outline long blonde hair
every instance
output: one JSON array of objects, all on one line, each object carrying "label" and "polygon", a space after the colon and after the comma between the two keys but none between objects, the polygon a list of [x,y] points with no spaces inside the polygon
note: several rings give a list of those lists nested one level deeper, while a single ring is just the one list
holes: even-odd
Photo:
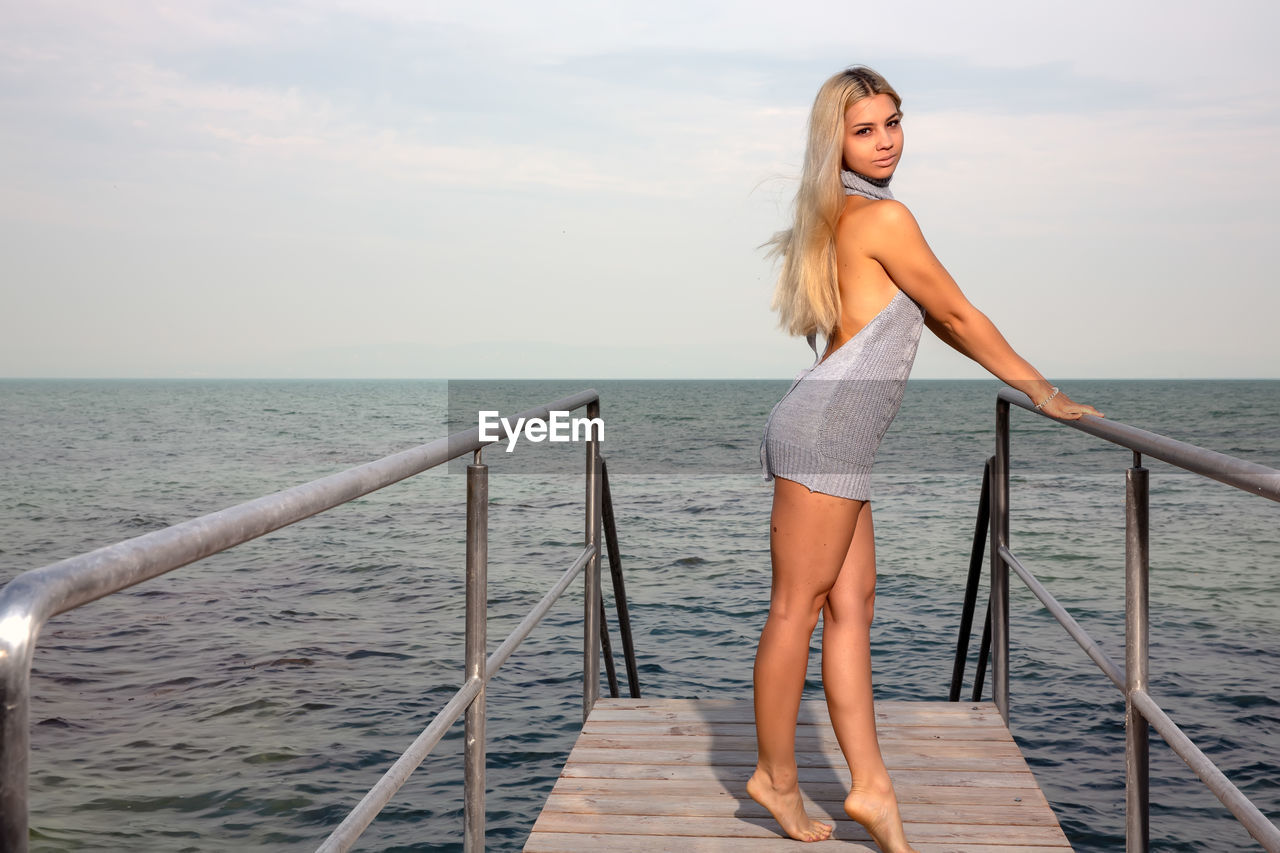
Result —
[{"label": "long blonde hair", "polygon": [[771,307],[780,313],[779,324],[791,335],[806,335],[816,332],[827,334],[838,324],[841,310],[835,248],[835,230],[845,199],[841,176],[846,111],[854,102],[879,94],[888,94],[899,109],[902,101],[897,93],[881,75],[866,66],[853,66],[829,78],[818,91],[809,118],[805,159],[799,188],[794,201],[794,227],[775,234],[766,244],[769,258],[781,257],[783,261]]}]

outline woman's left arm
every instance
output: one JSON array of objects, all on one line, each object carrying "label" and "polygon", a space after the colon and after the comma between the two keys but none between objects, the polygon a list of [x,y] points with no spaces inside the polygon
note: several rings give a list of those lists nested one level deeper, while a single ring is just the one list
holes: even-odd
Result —
[{"label": "woman's left arm", "polygon": [[1041,373],[1015,351],[987,316],[970,303],[929,247],[909,210],[898,201],[880,201],[867,209],[874,214],[864,225],[863,238],[871,256],[880,262],[895,283],[925,309],[927,326],[942,340],[1036,403],[1048,401],[1041,411],[1054,417],[1072,419],[1084,414],[1103,416],[1095,407],[1071,401],[1065,394],[1057,393]]},{"label": "woman's left arm", "polygon": [[972,355],[951,333],[947,326],[932,315],[926,312],[924,321],[927,328],[939,339],[966,357],[972,359]]}]

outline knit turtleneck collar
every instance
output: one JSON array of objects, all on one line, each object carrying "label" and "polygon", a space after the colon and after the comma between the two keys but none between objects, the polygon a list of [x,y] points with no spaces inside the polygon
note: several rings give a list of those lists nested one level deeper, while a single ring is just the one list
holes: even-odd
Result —
[{"label": "knit turtleneck collar", "polygon": [[888,188],[892,177],[881,179],[872,178],[848,169],[843,169],[841,173],[842,183],[845,188],[845,195],[857,195],[873,199],[894,199],[893,192]]}]

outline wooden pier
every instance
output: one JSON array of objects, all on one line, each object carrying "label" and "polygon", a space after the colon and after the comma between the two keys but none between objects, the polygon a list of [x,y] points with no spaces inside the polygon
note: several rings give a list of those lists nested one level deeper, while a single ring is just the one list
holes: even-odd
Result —
[{"label": "wooden pier", "polygon": [[[809,815],[835,824],[833,839],[808,844],[786,838],[770,815],[747,796],[744,785],[756,762],[753,708],[750,699],[650,699],[602,698],[596,703],[523,849],[529,853],[560,851],[654,851],[751,853],[801,849],[879,852],[864,829],[845,815],[841,806],[851,778],[821,699],[802,702],[796,744],[800,784]],[[878,737],[899,801],[907,837],[920,853],[1064,853],[1072,849],[995,705],[990,702],[884,701],[875,703]]]}]

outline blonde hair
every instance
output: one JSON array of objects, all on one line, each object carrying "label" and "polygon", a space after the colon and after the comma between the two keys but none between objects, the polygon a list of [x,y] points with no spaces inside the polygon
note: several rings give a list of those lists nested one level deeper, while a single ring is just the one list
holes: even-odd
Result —
[{"label": "blonde hair", "polygon": [[855,102],[879,94],[888,94],[899,109],[902,101],[897,93],[881,75],[866,66],[853,66],[829,78],[818,91],[809,117],[806,152],[800,185],[795,198],[793,227],[775,234],[766,244],[769,258],[781,257],[783,261],[771,307],[780,313],[779,324],[791,335],[806,335],[816,332],[827,334],[838,324],[841,309],[837,278],[835,230],[845,199],[841,177],[846,110]]}]

